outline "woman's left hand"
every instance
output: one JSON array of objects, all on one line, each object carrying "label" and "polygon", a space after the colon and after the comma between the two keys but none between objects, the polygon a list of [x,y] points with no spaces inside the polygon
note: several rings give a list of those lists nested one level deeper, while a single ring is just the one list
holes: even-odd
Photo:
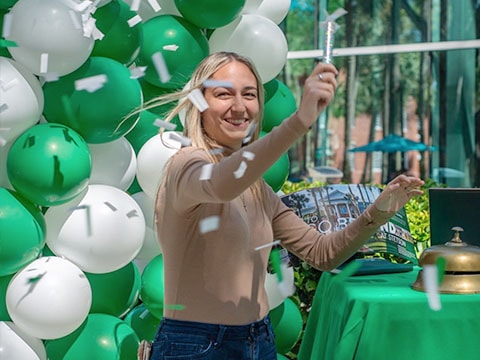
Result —
[{"label": "woman's left hand", "polygon": [[390,181],[374,203],[376,208],[381,211],[394,213],[401,209],[412,197],[421,195],[423,192],[420,188],[424,183],[424,181],[416,177],[400,175]]}]

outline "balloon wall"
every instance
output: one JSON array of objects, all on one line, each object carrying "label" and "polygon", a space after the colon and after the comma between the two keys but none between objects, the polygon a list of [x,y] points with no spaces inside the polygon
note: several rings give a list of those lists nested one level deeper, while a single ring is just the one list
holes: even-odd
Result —
[{"label": "balloon wall", "polygon": [[[0,235],[0,352],[8,358],[37,359],[81,359],[86,350],[93,359],[135,359],[140,339],[153,339],[163,308],[163,259],[155,229],[154,197],[166,162],[179,148],[175,138],[182,130],[181,120],[175,119],[177,129],[159,135],[156,120],[161,119],[173,104],[136,113],[143,103],[155,97],[184,87],[198,63],[211,52],[234,51],[253,59],[267,91],[263,135],[295,111],[295,102],[287,87],[277,79],[286,62],[288,48],[285,36],[278,26],[289,12],[290,0],[233,0],[229,1],[167,0],[2,0],[0,6]],[[289,162],[286,153],[263,177],[277,192],[288,175]],[[266,284],[272,310],[276,309],[277,324],[285,332],[279,310],[287,297],[269,276]],[[282,340],[281,351],[291,347],[293,339]],[[287,270],[283,277],[293,283],[293,273]],[[289,320],[294,316],[294,309],[288,304]]]}]

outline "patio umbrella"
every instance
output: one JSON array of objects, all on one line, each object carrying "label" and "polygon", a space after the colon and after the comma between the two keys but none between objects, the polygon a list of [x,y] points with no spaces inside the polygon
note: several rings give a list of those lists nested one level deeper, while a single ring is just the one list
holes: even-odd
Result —
[{"label": "patio umbrella", "polygon": [[405,152],[417,150],[418,151],[431,151],[435,148],[427,145],[423,143],[414,141],[394,134],[391,134],[378,141],[369,143],[363,146],[357,147],[348,150],[351,152],[375,152],[375,151],[388,153],[399,152]]}]

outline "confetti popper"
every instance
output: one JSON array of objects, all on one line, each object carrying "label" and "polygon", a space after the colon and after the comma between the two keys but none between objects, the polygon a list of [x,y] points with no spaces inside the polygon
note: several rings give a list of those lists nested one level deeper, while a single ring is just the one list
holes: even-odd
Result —
[{"label": "confetti popper", "polygon": [[335,31],[339,28],[339,25],[334,21],[338,18],[346,14],[348,12],[344,9],[340,8],[330,15],[327,14],[325,21],[320,23],[320,27],[324,29],[325,32],[324,35],[323,62],[326,63],[332,63],[333,52],[334,42],[334,35]]}]

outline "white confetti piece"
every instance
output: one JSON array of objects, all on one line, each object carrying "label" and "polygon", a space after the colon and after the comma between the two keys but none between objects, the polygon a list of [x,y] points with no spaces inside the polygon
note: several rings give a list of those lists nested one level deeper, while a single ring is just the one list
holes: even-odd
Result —
[{"label": "white confetti piece", "polygon": [[161,10],[161,6],[158,4],[157,0],[148,0],[148,2],[151,7],[154,11],[155,12],[157,12]]},{"label": "white confetti piece", "polygon": [[162,49],[166,51],[175,51],[180,47],[177,45],[171,44],[173,45],[167,45],[163,46],[163,48]]},{"label": "white confetti piece", "polygon": [[258,251],[267,248],[273,247],[280,244],[280,240],[275,240],[277,241],[273,241],[273,242],[261,245],[255,248],[255,251]]},{"label": "white confetti piece", "polygon": [[158,128],[163,128],[169,131],[172,131],[176,129],[177,125],[173,123],[161,120],[162,119],[156,119],[153,124],[155,126],[160,127]]},{"label": "white confetti piece", "polygon": [[202,165],[201,173],[199,179],[201,181],[203,181],[211,179],[211,176],[213,168],[213,164],[207,164],[203,166]]},{"label": "white confetti piece", "polygon": [[203,87],[218,87],[229,88],[233,88],[233,84],[232,83],[227,81],[209,80],[205,80],[203,83]]},{"label": "white confetti piece", "polygon": [[152,60],[160,80],[163,83],[167,83],[171,78],[171,76],[168,69],[164,58],[161,52],[157,52],[152,55]]},{"label": "white confetti piece", "polygon": [[133,27],[138,24],[142,22],[142,19],[138,14],[127,20],[129,27]]},{"label": "white confetti piece", "polygon": [[235,170],[233,174],[234,174],[235,178],[239,179],[239,178],[243,177],[244,174],[247,168],[247,163],[244,161],[242,161],[237,170]]},{"label": "white confetti piece", "polygon": [[178,148],[182,147],[180,146],[184,146],[186,147],[191,145],[191,140],[188,138],[176,132],[172,132],[174,131],[166,133],[168,134],[169,141],[170,140],[179,144]]},{"label": "white confetti piece", "polygon": [[0,113],[1,113],[7,110],[8,109],[8,105],[5,103],[1,104],[0,105]]},{"label": "white confetti piece", "polygon": [[3,16],[2,36],[5,39],[9,37],[10,35],[12,23],[13,15],[9,13],[8,13]]},{"label": "white confetti piece", "polygon": [[95,40],[102,40],[104,36],[104,35],[95,25],[95,27],[92,31],[92,38]]},{"label": "white confetti piece", "polygon": [[256,129],[257,125],[257,123],[250,123],[248,129],[247,128],[247,133],[245,137],[242,141],[242,144],[245,144],[250,142]]},{"label": "white confetti piece", "polygon": [[6,145],[7,141],[7,140],[0,136],[0,147],[2,147]]},{"label": "white confetti piece", "polygon": [[0,87],[3,91],[7,91],[9,90],[18,84],[18,80],[19,79],[15,78],[11,80],[7,82],[6,82],[0,79]]},{"label": "white confetti piece", "polygon": [[88,38],[92,36],[94,29],[96,29],[96,19],[94,18],[89,14],[82,14],[83,35],[83,36]]},{"label": "white confetti piece", "polygon": [[209,152],[213,155],[218,155],[223,153],[224,152],[224,148],[220,147],[219,148],[215,148],[210,150]]},{"label": "white confetti piece", "polygon": [[140,66],[138,67],[134,65],[129,69],[131,76],[130,74],[130,78],[135,79],[141,78],[145,76],[145,74],[147,67],[145,66]]},{"label": "white confetti piece", "polygon": [[53,82],[58,80],[59,78],[59,77],[58,73],[52,72],[48,72],[44,74],[42,74],[42,78],[44,81],[45,82]]},{"label": "white confetti piece", "polygon": [[253,152],[247,151],[243,151],[242,156],[243,157],[247,159],[248,160],[253,160],[255,158],[255,154]]},{"label": "white confetti piece", "polygon": [[42,53],[40,57],[40,73],[43,73],[41,74],[47,73],[48,69],[48,53]]},{"label": "white confetti piece", "polygon": [[209,106],[200,89],[193,89],[188,95],[187,97],[200,112],[204,112]]},{"label": "white confetti piece", "polygon": [[440,301],[438,283],[438,270],[436,265],[425,265],[422,270],[422,278],[427,296],[429,306],[431,310],[437,311],[441,309],[441,305]]},{"label": "white confetti piece", "polygon": [[218,216],[211,216],[200,220],[199,225],[199,230],[201,234],[203,234],[214,231],[219,229],[220,221],[220,217]]},{"label": "white confetti piece", "polygon": [[88,92],[92,93],[102,88],[107,81],[107,76],[104,74],[100,74],[102,75],[98,75],[85,78],[81,79],[75,81],[75,88],[77,91],[84,90]]},{"label": "white confetti piece", "polygon": [[139,10],[140,6],[140,0],[133,0],[130,6],[130,10],[136,12]]}]

